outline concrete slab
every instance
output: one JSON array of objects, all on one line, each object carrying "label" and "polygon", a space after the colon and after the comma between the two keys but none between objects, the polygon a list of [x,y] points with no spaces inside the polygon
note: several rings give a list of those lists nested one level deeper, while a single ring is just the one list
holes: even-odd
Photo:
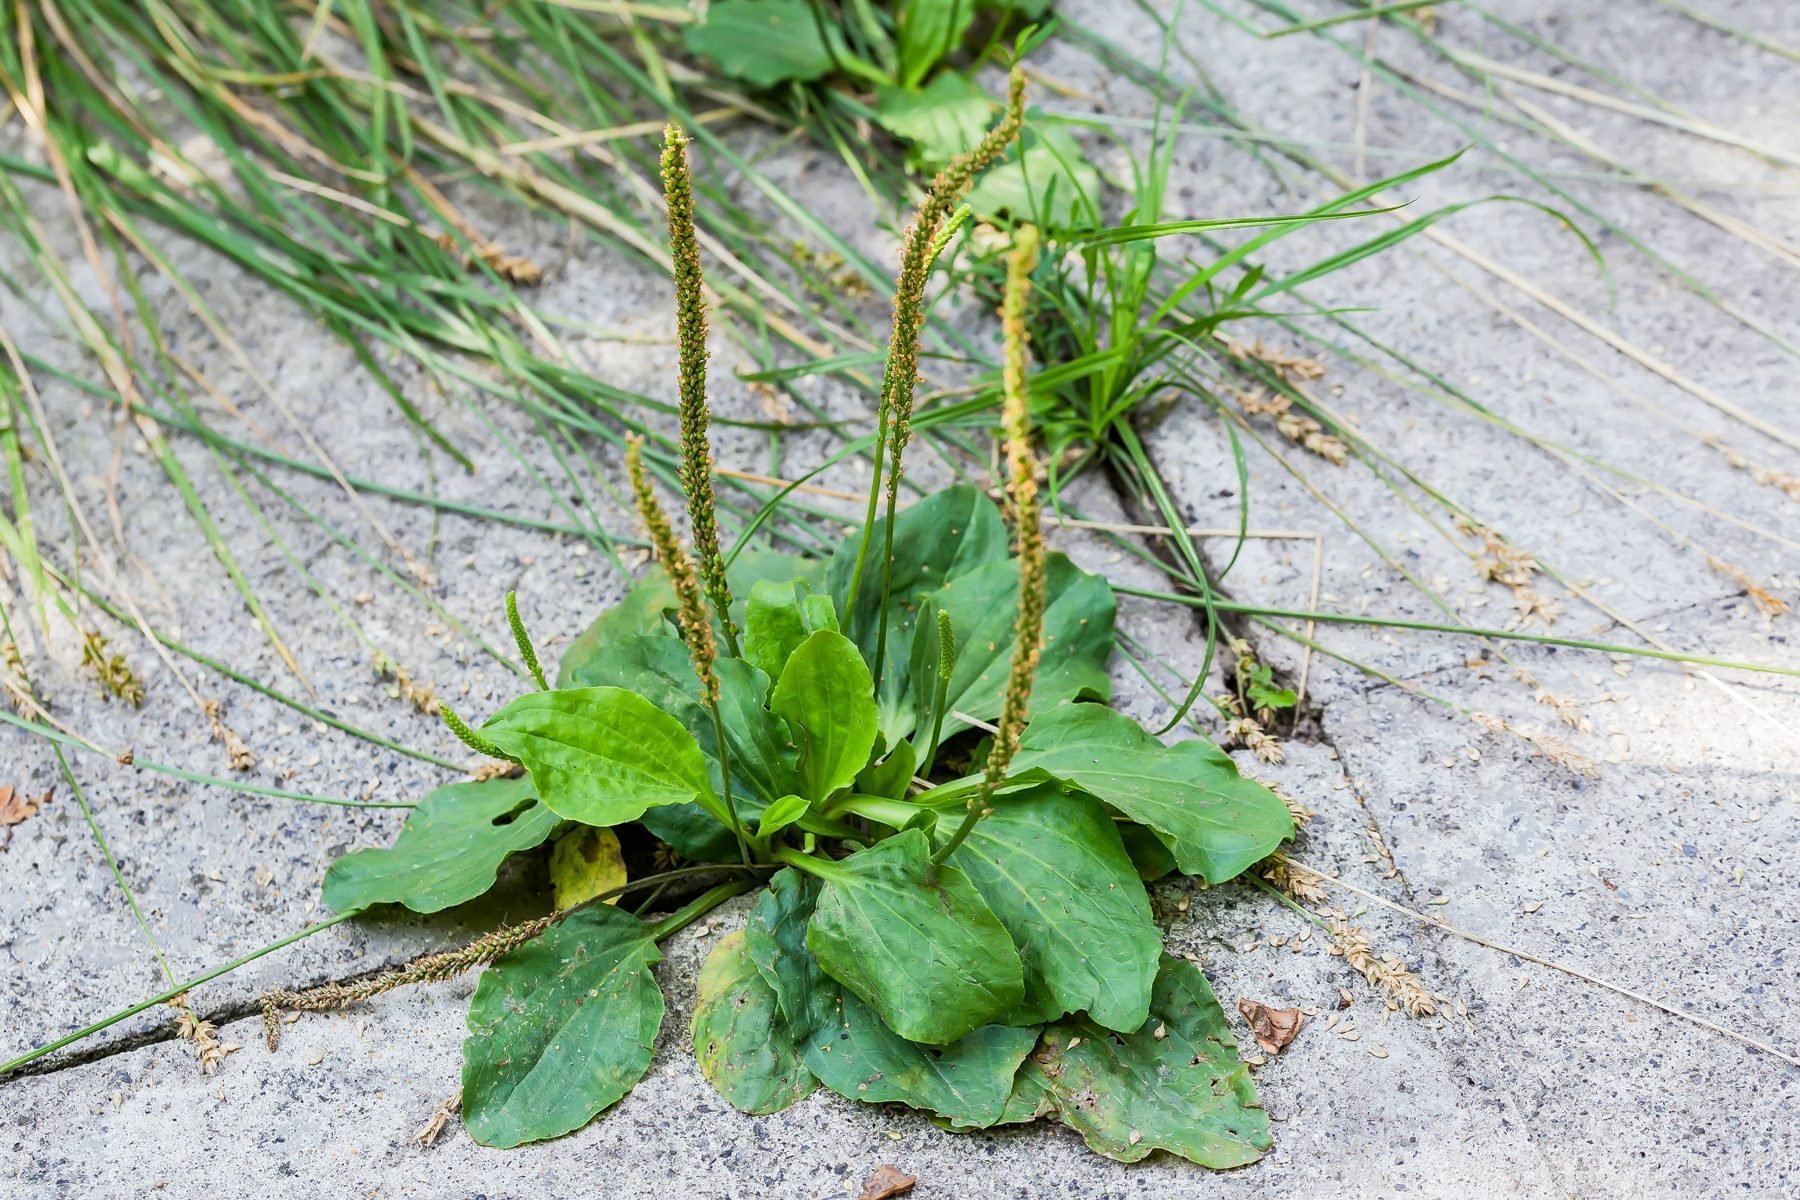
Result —
[{"label": "concrete slab", "polygon": [[[955,1138],[910,1115],[818,1096],[772,1119],[737,1116],[708,1092],[685,1047],[692,970],[742,909],[675,940],[660,974],[672,1003],[650,1078],[611,1115],[571,1138],[514,1153],[481,1150],[454,1125],[430,1151],[411,1139],[454,1088],[468,979],[296,1024],[271,1057],[244,1016],[260,989],[359,975],[522,913],[535,885],[530,861],[471,912],[345,924],[206,986],[195,999],[243,1049],[202,1078],[161,1012],[120,1025],[48,1071],[0,1084],[0,1177],[9,1195],[546,1195],[582,1188],[752,1197],[848,1195],[882,1161],[920,1175],[919,1196],[1508,1195],[1777,1195],[1793,1191],[1795,1069],[1679,1019],[1339,893],[1355,922],[1451,1000],[1434,1019],[1399,1018],[1290,911],[1245,888],[1158,890],[1171,948],[1200,955],[1220,994],[1318,1008],[1295,1044],[1257,1069],[1278,1147],[1253,1169],[1213,1176],[1164,1158],[1122,1169],[1048,1127]],[[1320,812],[1296,855],[1370,892],[1630,987],[1790,1051],[1800,1042],[1794,1007],[1796,688],[1766,677],[1706,679],[1574,652],[1486,647],[1474,639],[1340,626],[1317,637],[1396,683],[1315,655],[1308,666],[1311,744],[1291,743],[1286,767],[1250,766]],[[1790,663],[1789,616],[1768,622],[1709,555],[1794,602],[1800,581],[1790,500],[1694,434],[1718,431],[1753,460],[1795,470],[1792,453],[1705,405],[1696,387],[1785,428],[1793,373],[1783,350],[1631,249],[1632,237],[1679,261],[1771,336],[1800,342],[1800,315],[1781,305],[1792,263],[1649,189],[1604,182],[1564,145],[1489,121],[1509,152],[1543,166],[1605,251],[1618,302],[1570,235],[1523,205],[1482,204],[1442,226],[1695,385],[1684,390],[1447,249],[1421,240],[1307,289],[1364,329],[1546,445],[1337,359],[1313,392],[1434,489],[1562,574],[1538,586],[1567,609],[1551,632],[1618,642],[1646,633],[1685,650]],[[245,473],[267,526],[238,497],[224,465],[187,437],[173,445],[305,676],[297,679],[253,623],[155,463],[127,430],[114,486],[131,560],[118,568],[151,623],[246,673],[402,744],[461,763],[463,751],[370,668],[376,647],[473,714],[503,702],[515,685],[475,637],[505,648],[499,601],[513,587],[548,658],[627,582],[600,550],[574,538],[369,498],[363,511],[326,481],[270,475],[320,517],[380,551],[371,516],[432,573],[428,593],[468,629],[433,615]],[[206,969],[317,919],[317,882],[335,853],[390,840],[400,814],[254,799],[72,755],[69,764],[176,977]],[[427,468],[411,431],[341,345],[253,282],[178,240],[173,252],[281,396],[349,474],[560,524],[588,519],[630,537],[612,457],[578,469],[593,506],[571,491],[538,426],[509,404],[463,405],[402,361],[391,364],[404,391],[480,461],[475,475]],[[1225,586],[1254,603],[1439,620],[1422,582],[1470,624],[1504,625],[1513,597],[1472,565],[1479,546],[1416,480],[1391,487],[1364,463],[1331,467],[1253,416],[1248,425],[1305,478],[1248,438],[1252,524],[1320,538],[1251,542]],[[1,1058],[164,987],[164,977],[46,746],[0,730],[6,782],[56,798],[0,847]],[[1360,127],[1369,170],[1459,148],[1467,138],[1379,79],[1359,120],[1357,61],[1305,35],[1261,42],[1191,5],[1180,26],[1195,61],[1241,113],[1351,171]],[[1492,9],[1725,127],[1800,153],[1780,105],[1796,70],[1660,9],[1547,13],[1509,1]],[[143,711],[97,699],[70,632],[25,650],[61,721],[107,748],[216,775],[231,773],[225,750],[174,673],[113,623],[99,618],[146,684]],[[181,669],[256,754],[255,783],[353,799],[415,796],[452,773],[329,730],[184,662]],[[1733,148],[1518,83],[1527,101],[1730,217],[1794,240],[1800,213],[1785,174]],[[1179,144],[1171,215],[1297,211],[1333,189],[1296,171],[1278,181],[1228,142],[1195,136]],[[540,289],[542,306],[639,339],[668,336],[664,282],[585,246]],[[1235,522],[1238,483],[1218,416],[1187,403],[1144,431],[1186,517],[1208,527]],[[247,372],[152,279],[151,298],[175,345],[245,417],[208,416],[299,455],[301,443]],[[117,435],[99,405],[45,382],[58,440],[110,555],[105,496]],[[891,255],[891,235],[863,216],[853,180],[804,149],[769,162],[872,255]],[[667,400],[672,394],[667,344],[577,336],[571,353],[607,383]],[[1577,84],[1603,87],[1465,7],[1445,6],[1438,27],[1455,44]],[[1118,117],[1149,116],[1153,100],[1070,44],[1052,42],[1043,67]],[[42,290],[0,297],[0,321],[35,353],[82,373],[89,368]],[[1183,680],[1200,668],[1192,616],[1127,598],[1120,620]],[[1412,214],[1518,187],[1493,152],[1407,187]],[[1558,740],[1598,766],[1588,778],[1417,695],[1422,692]],[[1373,218],[1312,229],[1271,248],[1270,267],[1292,269],[1374,233]],[[824,442],[801,440],[772,465],[761,437],[721,430],[719,460],[777,473],[805,469]],[[1084,565],[1141,587],[1157,576],[1095,534],[1066,530],[1056,540]],[[1077,2],[1072,18],[1141,49],[1157,35],[1141,10]],[[554,262],[566,231],[479,210],[521,251]],[[1374,48],[1404,71],[1471,88],[1389,26]],[[1160,724],[1168,703],[1124,661],[1114,664],[1121,708]],[[1797,41],[1788,6],[1745,2],[1728,19]],[[1086,517],[1138,521],[1096,480],[1072,497]],[[1295,676],[1302,657],[1279,637],[1244,625],[1259,654]],[[36,480],[46,545],[69,544],[48,479]],[[1592,730],[1568,728],[1514,674],[1522,666]],[[1312,353],[1304,339],[1262,326],[1248,333],[1286,352]],[[749,389],[725,384],[722,411],[759,413]],[[921,486],[942,486],[953,468],[917,455]],[[49,192],[38,192],[59,247],[74,249]],[[863,480],[848,464],[819,482],[855,492]],[[834,416],[861,412],[855,396],[822,391]],[[1080,97],[1044,98],[1057,111],[1089,111]],[[1345,25],[1335,35],[1359,51],[1368,31]],[[1198,84],[1195,65],[1174,56],[1173,77]],[[308,569],[348,622],[290,565]],[[720,338],[720,376],[740,353]]]},{"label": "concrete slab", "polygon": [[[1468,1060],[1476,1049],[1466,1024],[1449,1017],[1425,1021],[1396,1018],[1314,938],[1287,944],[1306,924],[1240,888],[1207,895],[1182,883],[1157,891],[1172,952],[1198,954],[1227,1004],[1241,997],[1320,1010],[1286,1051],[1258,1069],[1259,1085],[1279,1131],[1277,1150],[1253,1168],[1212,1176],[1163,1155],[1132,1168],[1095,1158],[1071,1132],[1049,1126],[952,1136],[904,1109],[864,1107],[821,1093],[778,1115],[754,1119],[723,1106],[698,1073],[687,1041],[693,977],[712,942],[741,925],[747,904],[739,900],[668,943],[659,976],[671,1006],[649,1076],[614,1110],[568,1139],[504,1154],[478,1148],[453,1122],[436,1147],[420,1148],[412,1138],[456,1088],[463,1017],[472,979],[395,994],[338,1015],[310,1017],[285,1028],[281,1050],[269,1056],[254,1018],[227,1026],[220,1037],[245,1045],[215,1078],[200,1077],[182,1049],[160,1044],[14,1083],[6,1091],[18,1130],[0,1163],[11,1194],[35,1198],[150,1190],[177,1196],[254,1190],[262,1194],[541,1195],[577,1188],[630,1197],[667,1189],[729,1197],[821,1197],[849,1195],[876,1165],[891,1162],[920,1177],[918,1196],[1108,1197],[1265,1195],[1293,1189],[1353,1197],[1432,1192],[1450,1183],[1548,1195],[1551,1178],[1500,1078]],[[1306,834],[1308,859],[1374,884],[1376,872],[1363,862],[1362,817],[1330,752],[1307,746],[1271,780],[1296,792],[1334,797]],[[1410,932],[1376,916],[1366,924],[1392,948],[1407,946]],[[1350,988],[1355,1004],[1338,1013],[1339,986]]]}]

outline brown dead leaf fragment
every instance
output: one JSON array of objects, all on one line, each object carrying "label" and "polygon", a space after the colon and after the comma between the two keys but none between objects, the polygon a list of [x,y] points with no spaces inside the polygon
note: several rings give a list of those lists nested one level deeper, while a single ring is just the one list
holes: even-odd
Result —
[{"label": "brown dead leaf fragment", "polygon": [[917,1182],[917,1177],[905,1173],[892,1165],[881,1164],[865,1181],[857,1200],[886,1200],[909,1193]]},{"label": "brown dead leaf fragment", "polygon": [[50,791],[36,798],[29,798],[16,792],[15,787],[10,785],[0,785],[0,827],[9,827],[19,824],[37,814],[42,805],[48,802],[51,796]]},{"label": "brown dead leaf fragment", "polygon": [[1238,1010],[1248,1023],[1258,1045],[1265,1053],[1276,1054],[1294,1039],[1303,1022],[1303,1014],[1296,1008],[1274,1008],[1252,1000],[1239,999]]}]

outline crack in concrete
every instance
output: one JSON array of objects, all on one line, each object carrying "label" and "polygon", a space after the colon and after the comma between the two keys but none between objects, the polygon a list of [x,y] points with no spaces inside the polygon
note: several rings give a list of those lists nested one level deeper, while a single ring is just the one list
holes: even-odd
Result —
[{"label": "crack in concrete", "polygon": [[[154,1027],[115,1035],[110,1039],[96,1044],[73,1048],[28,1063],[1,1077],[0,1083],[28,1077],[50,1075],[68,1069],[99,1063],[116,1056],[152,1046],[179,1041],[175,1028],[176,1015],[172,1009],[166,1021],[159,1021]],[[260,1013],[260,1002],[253,1000],[241,1000],[227,1003],[203,1013],[196,1007],[201,1019],[221,1027]]]}]

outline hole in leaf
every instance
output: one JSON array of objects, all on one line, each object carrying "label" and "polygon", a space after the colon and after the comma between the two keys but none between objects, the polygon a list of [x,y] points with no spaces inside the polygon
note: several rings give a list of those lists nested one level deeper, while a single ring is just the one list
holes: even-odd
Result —
[{"label": "hole in leaf", "polygon": [[491,822],[494,827],[503,827],[513,823],[528,810],[537,804],[537,798],[533,797],[520,802],[511,809],[494,817]]}]

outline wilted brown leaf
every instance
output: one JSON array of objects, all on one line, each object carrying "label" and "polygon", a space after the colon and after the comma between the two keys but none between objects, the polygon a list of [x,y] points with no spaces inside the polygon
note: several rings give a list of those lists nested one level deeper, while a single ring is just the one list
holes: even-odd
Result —
[{"label": "wilted brown leaf", "polygon": [[884,1164],[877,1167],[864,1183],[857,1200],[886,1200],[909,1193],[917,1182],[917,1177],[905,1173],[892,1165]]},{"label": "wilted brown leaf", "polygon": [[1274,1008],[1252,1000],[1239,999],[1238,1010],[1248,1023],[1258,1045],[1265,1053],[1276,1054],[1294,1039],[1303,1022],[1303,1014],[1296,1008]]},{"label": "wilted brown leaf", "polygon": [[50,799],[51,792],[35,798],[29,798],[17,793],[13,785],[0,785],[0,827],[9,827],[19,824],[33,816],[39,811],[40,807]]}]

